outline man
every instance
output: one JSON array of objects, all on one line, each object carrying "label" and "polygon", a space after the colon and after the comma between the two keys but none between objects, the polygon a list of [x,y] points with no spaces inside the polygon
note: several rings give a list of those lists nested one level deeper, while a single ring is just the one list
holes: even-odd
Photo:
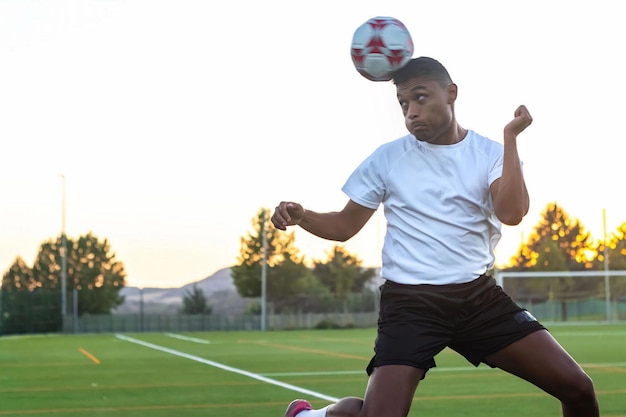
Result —
[{"label": "man", "polygon": [[563,416],[595,417],[599,411],[592,381],[581,368],[533,316],[513,302],[486,272],[494,265],[494,246],[500,237],[501,224],[517,225],[528,211],[529,199],[517,150],[517,136],[533,122],[525,105],[515,109],[513,120],[504,127],[503,145],[460,126],[456,120],[454,106],[458,90],[444,66],[430,57],[414,58],[393,77],[398,99],[410,134],[381,146],[352,173],[342,189],[350,199],[341,211],[322,213],[306,210],[296,202],[281,202],[275,209],[271,222],[281,231],[294,224],[324,239],[346,241],[359,231],[382,203],[387,221],[387,227],[382,256],[382,276],[387,281],[382,285],[378,329],[373,358],[367,368],[369,382],[363,399],[350,397],[315,411],[306,400],[294,400],[287,409],[284,417],[404,417],[408,415],[416,388],[429,369],[435,366],[434,356],[446,347],[455,350],[476,366],[482,362],[527,380],[558,399],[562,405]]}]

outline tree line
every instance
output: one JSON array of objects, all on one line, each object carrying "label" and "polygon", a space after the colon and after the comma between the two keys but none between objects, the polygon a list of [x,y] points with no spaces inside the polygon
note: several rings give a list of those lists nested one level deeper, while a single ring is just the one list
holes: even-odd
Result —
[{"label": "tree line", "polygon": [[[266,256],[267,272],[267,300],[275,312],[301,311],[313,312],[322,307],[329,298],[343,300],[367,290],[366,284],[376,272],[370,268],[363,268],[360,261],[341,246],[334,245],[327,260],[315,261],[309,267],[295,245],[294,232],[280,232],[263,219],[269,218],[270,212],[262,209],[253,220],[253,230],[246,236],[241,238],[241,252],[238,258],[238,264],[231,269],[234,282],[240,294],[246,297],[259,297],[261,286],[261,268],[263,260],[262,233],[264,226],[267,242]],[[561,206],[554,202],[547,205],[526,241],[522,242],[517,252],[501,270],[513,272],[564,271],[602,271],[605,267],[605,255],[611,270],[626,270],[626,222],[621,224],[607,239],[594,239],[579,220],[570,216]],[[562,303],[564,312],[566,301],[584,297],[602,298],[605,294],[604,281],[596,278],[562,277],[556,279],[510,280],[505,288],[514,297],[544,301],[549,300]],[[626,277],[616,277],[611,282],[611,298],[626,298]]]},{"label": "tree line", "polygon": [[[325,259],[308,262],[295,243],[295,231],[285,232],[276,230],[268,220],[271,214],[269,209],[261,208],[252,219],[252,230],[240,239],[240,252],[230,273],[240,296],[258,299],[261,295],[261,277],[264,263],[266,274],[266,302],[273,313],[371,309],[377,296],[370,283],[377,272],[374,268],[364,267],[360,258],[346,250],[344,246],[335,243]],[[620,225],[607,239],[594,239],[578,219],[572,217],[556,203],[550,203],[545,208],[532,232],[503,270],[520,272],[531,271],[579,271],[604,269],[606,253],[611,270],[626,270],[626,222]],[[17,332],[56,331],[61,330],[61,282],[63,235],[42,243],[31,268],[19,255],[3,275],[0,290],[0,322],[5,330],[10,328]],[[77,296],[78,315],[91,314],[108,314],[125,301],[119,292],[126,284],[126,274],[123,263],[118,260],[108,241],[88,233],[76,239],[66,238],[67,293]],[[540,299],[550,297],[564,302],[591,285],[598,295],[604,290],[599,283],[566,276],[558,280],[518,280],[509,290],[515,296]],[[195,287],[184,295],[181,312],[187,314],[211,314],[211,309],[201,289]],[[626,282],[622,279],[613,284],[615,297],[626,296]],[[255,314],[261,310],[258,303],[253,305],[248,313]]]}]

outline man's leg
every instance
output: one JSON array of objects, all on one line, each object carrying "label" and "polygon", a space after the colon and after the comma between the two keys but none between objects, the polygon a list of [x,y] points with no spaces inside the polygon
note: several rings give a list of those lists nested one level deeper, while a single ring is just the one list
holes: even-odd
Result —
[{"label": "man's leg", "polygon": [[530,382],[561,401],[564,417],[599,417],[599,409],[592,381],[584,371],[576,362],[546,330],[539,330],[528,335],[497,352],[486,357],[485,362],[513,374]]},{"label": "man's leg", "polygon": [[[457,302],[448,296],[450,292],[461,295],[465,298],[465,288],[472,285],[456,286],[441,286],[434,290],[432,285],[408,285],[398,284],[387,281],[381,288],[379,325],[375,345],[375,356],[367,367],[367,371],[370,375],[368,385],[363,399],[352,397],[342,399],[323,410],[307,410],[299,412],[297,417],[406,417],[410,409],[415,390],[428,369],[435,366],[434,357],[448,344],[454,329],[447,315],[448,310],[441,305],[452,306]],[[432,309],[437,304],[440,308]]]},{"label": "man's leg", "polygon": [[[322,415],[326,417],[406,417],[409,412],[414,394],[418,384],[426,371],[405,365],[386,365],[374,369],[370,377],[364,398],[349,397],[341,399],[336,403],[328,406]],[[297,413],[297,417],[319,416],[319,410],[305,410]]]}]

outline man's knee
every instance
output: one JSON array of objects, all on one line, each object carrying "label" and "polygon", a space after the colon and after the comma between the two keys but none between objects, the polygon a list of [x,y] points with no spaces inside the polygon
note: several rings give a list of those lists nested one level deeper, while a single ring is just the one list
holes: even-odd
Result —
[{"label": "man's knee", "polygon": [[581,371],[575,376],[577,377],[571,379],[567,385],[562,391],[562,395],[561,400],[566,403],[577,403],[581,404],[594,403],[596,402],[596,396],[593,381],[585,372]]},{"label": "man's knee", "polygon": [[329,406],[326,413],[326,417],[357,417],[360,413],[363,406],[363,401],[361,398],[353,397],[347,397],[343,398],[336,403]]}]

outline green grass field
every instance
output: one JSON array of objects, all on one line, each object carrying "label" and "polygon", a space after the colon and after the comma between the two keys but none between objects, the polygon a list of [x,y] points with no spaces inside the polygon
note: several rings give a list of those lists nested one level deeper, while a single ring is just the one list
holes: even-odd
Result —
[{"label": "green grass field", "polygon": [[[230,417],[282,417],[286,404],[295,398],[308,398],[317,407],[326,405],[334,398],[362,395],[367,381],[364,369],[372,353],[373,329],[268,332],[226,332],[178,334],[152,333],[120,335],[106,334],[92,335],[0,337],[0,416],[54,416],[87,417],[101,416],[164,417],[219,416]],[[445,350],[437,357],[438,367],[430,372],[418,389],[410,416],[451,416],[479,417],[498,416],[539,417],[561,416],[558,402],[527,383],[500,371],[483,366],[474,368],[453,352]],[[594,379],[603,417],[626,417],[626,325],[601,326],[551,326],[552,332]]]}]

